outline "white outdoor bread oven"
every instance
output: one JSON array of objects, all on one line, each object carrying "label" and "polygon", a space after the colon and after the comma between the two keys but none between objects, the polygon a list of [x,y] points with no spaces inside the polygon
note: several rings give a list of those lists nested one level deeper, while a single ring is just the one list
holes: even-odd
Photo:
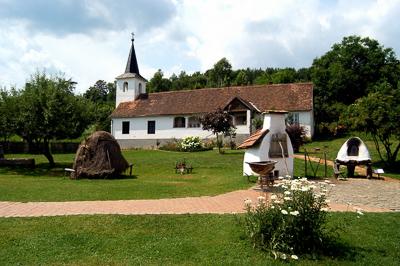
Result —
[{"label": "white outdoor bread oven", "polygon": [[269,111],[263,114],[264,116],[263,127],[252,135],[238,147],[246,149],[243,162],[243,175],[254,175],[255,173],[250,167],[248,163],[255,162],[276,161],[274,172],[274,175],[284,176],[287,175],[293,176],[293,148],[289,137],[286,131],[285,117],[286,111]]}]

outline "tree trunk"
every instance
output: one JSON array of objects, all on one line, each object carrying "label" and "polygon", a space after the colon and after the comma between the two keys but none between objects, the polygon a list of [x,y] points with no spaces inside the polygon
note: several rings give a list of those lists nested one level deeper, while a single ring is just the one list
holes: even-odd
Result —
[{"label": "tree trunk", "polygon": [[42,152],[43,154],[47,159],[49,161],[49,165],[51,168],[55,166],[54,158],[53,157],[50,151],[50,144],[48,140],[46,139],[45,139],[43,144],[43,148]]},{"label": "tree trunk", "polygon": [[217,132],[216,137],[216,138],[218,149],[220,155],[221,153],[221,142],[219,140],[219,135]]}]

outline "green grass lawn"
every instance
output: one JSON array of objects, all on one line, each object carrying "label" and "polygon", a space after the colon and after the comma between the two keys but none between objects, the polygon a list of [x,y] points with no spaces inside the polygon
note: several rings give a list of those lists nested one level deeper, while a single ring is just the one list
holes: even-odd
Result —
[{"label": "green grass lawn", "polygon": [[[44,217],[34,218],[0,218],[0,265],[115,265],[169,265],[174,264],[199,265],[287,265],[273,260],[261,251],[254,249],[244,234],[242,228],[234,215],[164,215],[130,216],[105,215],[97,216]],[[355,213],[333,213],[329,220],[331,225],[340,225],[348,228],[340,236],[341,249],[334,258],[325,257],[314,260],[300,258],[297,265],[398,265],[400,258],[400,213],[366,214],[357,220]]]},{"label": "green grass lawn", "polygon": [[[305,145],[301,148],[300,147],[300,152],[304,152],[305,147],[309,152],[313,152],[316,147],[320,148],[321,150],[326,149],[327,151],[327,159],[334,161],[336,158],[338,152],[341,147],[350,136],[343,137],[329,140],[324,140],[314,141]],[[357,134],[359,133],[355,133],[351,136],[358,136],[363,140],[367,147],[371,156],[373,164],[374,169],[378,168],[382,168],[386,171],[384,175],[395,178],[400,179],[400,167],[393,167],[392,169],[388,169],[381,160],[379,156],[374,143],[370,136],[368,136],[363,133]],[[383,146],[380,148],[384,156],[385,152]],[[317,155],[310,154],[310,156],[317,156],[321,157],[321,154]],[[397,158],[400,162],[400,153]],[[398,144],[398,141],[393,141]]]},{"label": "green grass lawn", "polygon": [[[10,155],[6,157],[34,157],[38,167],[32,170],[20,169],[0,168],[0,201],[60,201],[93,200],[147,199],[170,198],[192,196],[215,195],[231,191],[248,188],[256,184],[248,182],[246,177],[242,177],[242,170],[243,150],[233,151],[227,150],[222,156],[216,151],[210,151],[190,153],[147,150],[132,150],[123,152],[128,161],[134,163],[134,176],[111,180],[90,180],[86,179],[76,180],[71,180],[64,175],[63,168],[72,166],[74,154],[58,154],[54,155],[57,164],[57,168],[49,169],[45,157],[41,155],[30,155],[24,154]],[[183,159],[192,164],[194,168],[193,173],[184,175],[176,174],[174,170],[175,162]],[[295,176],[304,176],[304,161],[295,159]],[[318,173],[320,177],[324,176],[323,167],[320,165]],[[332,169],[329,168],[328,176],[332,176]]]},{"label": "green grass lawn", "polygon": [[[240,189],[245,189],[251,186],[242,175],[242,165],[243,151],[227,151],[224,155],[220,155],[215,151],[211,151],[192,153],[140,150],[132,150],[123,152],[125,157],[129,162],[134,163],[133,177],[126,176],[122,179],[106,180],[90,180],[86,179],[78,180],[72,180],[64,176],[63,167],[72,167],[73,154],[54,155],[59,168],[49,169],[44,157],[40,155],[10,155],[6,157],[34,157],[38,165],[35,170],[17,169],[0,169],[0,200],[23,201],[56,201],[79,200],[104,200],[170,198],[190,196],[213,195]],[[194,168],[193,173],[183,175],[174,173],[175,162],[183,159],[192,164]]]}]

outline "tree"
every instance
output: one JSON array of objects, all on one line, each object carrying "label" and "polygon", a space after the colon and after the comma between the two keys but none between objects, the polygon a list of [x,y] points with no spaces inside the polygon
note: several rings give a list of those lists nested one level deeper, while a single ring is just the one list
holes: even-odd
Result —
[{"label": "tree", "polygon": [[87,102],[84,98],[73,94],[75,82],[60,76],[53,77],[49,77],[44,73],[35,73],[26,84],[18,97],[18,113],[15,114],[17,118],[16,132],[31,145],[37,147],[48,160],[51,167],[55,165],[53,157],[50,150],[50,141],[56,139],[76,138],[80,136],[91,120]]},{"label": "tree", "polygon": [[280,69],[275,72],[271,77],[272,81],[274,84],[289,83],[295,82],[296,78],[296,70],[293,68],[283,68],[285,69]]},{"label": "tree", "polygon": [[[366,96],[359,99],[353,104],[349,106],[346,113],[341,118],[342,122],[352,129],[364,131],[372,136],[377,150],[382,161],[383,161],[389,166],[394,166],[400,147],[400,83],[397,88],[393,88],[388,82],[383,82],[376,86],[374,92],[371,92]],[[379,145],[382,144],[386,152],[386,156],[383,156]]]},{"label": "tree", "polygon": [[7,141],[9,137],[15,134],[16,122],[16,114],[18,113],[17,102],[18,91],[13,88],[10,92],[4,89],[0,89],[0,137],[5,141]]},{"label": "tree", "polygon": [[171,88],[171,80],[164,78],[164,74],[161,69],[159,69],[150,80],[147,86],[149,92],[156,92],[169,91]]},{"label": "tree", "polygon": [[208,82],[211,88],[212,87],[222,87],[229,86],[231,83],[232,67],[228,60],[226,58],[222,58],[215,64],[214,65],[213,69],[211,69],[206,72],[206,76],[208,77]]},{"label": "tree", "polygon": [[246,71],[242,70],[241,70],[237,73],[234,84],[239,86],[243,85],[248,85],[250,82],[247,74]]},{"label": "tree", "polygon": [[116,94],[116,88],[115,83],[108,83],[102,80],[99,80],[85,92],[83,96],[87,99],[93,103],[93,104],[90,108],[93,115],[93,128],[96,130],[102,130],[110,132],[110,128],[111,122],[110,116],[113,110],[114,110]]},{"label": "tree", "polygon": [[232,128],[234,128],[232,121],[232,117],[225,111],[220,108],[218,108],[215,112],[211,112],[204,115],[200,120],[201,121],[203,130],[208,130],[213,132],[216,136],[219,153],[221,153],[222,140],[218,139],[220,134],[224,135],[228,135],[230,132]]},{"label": "tree", "polygon": [[113,106],[115,105],[116,92],[116,88],[115,83],[108,83],[103,80],[98,80],[95,84],[88,89],[84,94],[84,97],[89,100],[95,103],[108,103]]},{"label": "tree", "polygon": [[[333,45],[330,51],[313,61],[311,72],[312,79],[314,86],[315,119],[317,124],[326,123],[337,123],[339,117],[334,113],[339,113],[344,105],[349,105],[359,98],[367,95],[375,85],[385,81],[395,87],[400,76],[399,62],[394,52],[391,48],[385,48],[378,43],[378,41],[368,38],[362,38],[358,36],[350,36],[344,38],[341,43]],[[332,108],[332,106],[338,107],[339,109]],[[338,105],[334,104],[342,103]]]}]

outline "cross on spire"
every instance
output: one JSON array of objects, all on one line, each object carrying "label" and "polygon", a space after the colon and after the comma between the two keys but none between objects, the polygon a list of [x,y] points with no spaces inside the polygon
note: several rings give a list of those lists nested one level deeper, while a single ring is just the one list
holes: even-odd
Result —
[{"label": "cross on spire", "polygon": [[131,32],[131,40],[133,43],[134,39],[134,34],[135,36],[134,32]]}]

